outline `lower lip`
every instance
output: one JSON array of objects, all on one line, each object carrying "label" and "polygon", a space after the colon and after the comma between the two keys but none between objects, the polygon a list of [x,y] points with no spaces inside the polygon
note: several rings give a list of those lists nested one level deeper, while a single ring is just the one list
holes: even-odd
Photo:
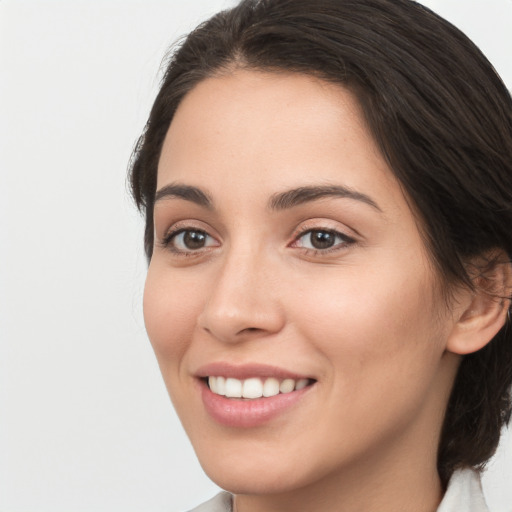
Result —
[{"label": "lower lip", "polygon": [[201,380],[201,390],[202,400],[206,410],[213,419],[224,426],[243,428],[248,428],[260,426],[272,420],[294,406],[306,395],[314,385],[310,385],[300,390],[279,394],[271,397],[246,400],[229,398],[213,393],[205,383]]}]

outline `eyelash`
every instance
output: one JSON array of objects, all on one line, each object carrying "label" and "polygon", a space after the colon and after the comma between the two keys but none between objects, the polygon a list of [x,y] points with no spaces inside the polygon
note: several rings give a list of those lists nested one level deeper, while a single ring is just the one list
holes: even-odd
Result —
[{"label": "eyelash", "polygon": [[191,233],[201,234],[211,239],[215,240],[212,236],[208,234],[205,230],[197,228],[191,227],[187,227],[181,228],[181,227],[167,233],[162,241],[161,245],[165,248],[169,250],[174,254],[181,257],[181,256],[185,257],[196,256],[204,252],[204,249],[209,247],[201,248],[195,250],[191,249],[187,250],[178,249],[172,244],[180,234]]},{"label": "eyelash", "polygon": [[[296,247],[306,254],[317,256],[325,255],[342,250],[356,243],[355,239],[339,231],[329,228],[313,227],[302,230],[295,235],[292,243],[287,246],[292,247]],[[216,247],[212,245],[199,248],[196,250],[192,249],[186,250],[178,249],[172,244],[180,234],[191,233],[201,234],[208,238],[215,240],[208,232],[202,229],[191,227],[180,227],[167,233],[161,243],[161,246],[169,250],[175,255],[179,257],[191,257],[201,255],[210,247]],[[331,247],[323,249],[307,248],[296,245],[304,236],[315,233],[321,233],[333,236],[342,240]]]},{"label": "eyelash", "polygon": [[[316,256],[330,254],[330,253],[340,251],[356,243],[355,239],[339,231],[330,228],[314,227],[312,228],[307,228],[298,233],[294,238],[294,240],[290,246],[299,248],[307,254],[310,254]],[[314,233],[321,233],[331,235],[338,239],[341,239],[341,242],[336,243],[331,247],[320,249],[300,247],[296,245],[300,239],[309,234],[313,234]]]}]

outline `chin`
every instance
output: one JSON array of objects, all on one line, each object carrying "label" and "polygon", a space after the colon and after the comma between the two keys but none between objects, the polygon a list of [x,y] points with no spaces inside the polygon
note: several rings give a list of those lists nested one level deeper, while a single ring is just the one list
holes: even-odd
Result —
[{"label": "chin", "polygon": [[[331,474],[342,472],[345,465],[338,457],[335,465],[326,454],[315,461],[313,453],[320,451],[314,449],[310,450],[304,445],[305,441],[298,436],[297,443],[288,444],[278,434],[279,442],[267,444],[253,440],[232,439],[229,443],[217,443],[216,447],[212,447],[215,443],[206,443],[202,446],[196,446],[196,453],[203,469],[209,478],[220,487],[234,494],[257,495],[285,494],[313,485]],[[352,454],[344,453],[347,457]]]},{"label": "chin", "polygon": [[306,475],[299,474],[291,468],[285,469],[262,467],[257,467],[241,468],[227,468],[225,464],[218,464],[209,466],[203,465],[202,467],[209,478],[220,487],[234,494],[258,495],[273,494],[282,494],[295,490],[304,486],[308,483]]}]

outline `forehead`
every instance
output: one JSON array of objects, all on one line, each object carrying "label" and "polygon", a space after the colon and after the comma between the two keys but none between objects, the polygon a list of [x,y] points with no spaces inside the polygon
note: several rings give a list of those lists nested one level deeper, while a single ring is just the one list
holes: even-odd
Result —
[{"label": "forehead", "polygon": [[367,127],[357,100],[351,92],[344,88],[307,75],[239,70],[229,74],[210,78],[201,82],[187,94],[178,108],[165,139],[158,170],[158,188],[175,181],[212,189],[221,188],[226,184],[242,193],[250,182],[268,196],[280,189],[321,183],[339,185],[359,189],[363,187],[369,191],[377,185],[396,196],[402,196],[401,190],[378,149]]}]

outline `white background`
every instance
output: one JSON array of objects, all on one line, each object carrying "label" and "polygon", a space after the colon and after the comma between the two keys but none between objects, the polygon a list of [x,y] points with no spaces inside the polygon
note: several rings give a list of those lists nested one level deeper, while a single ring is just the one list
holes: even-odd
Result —
[{"label": "white background", "polygon": [[[128,196],[124,175],[131,149],[143,126],[158,85],[158,67],[168,45],[212,13],[233,3],[229,0],[146,1],[96,0],[26,1],[0,0],[0,512],[169,511],[188,509],[217,491],[202,473],[170,405],[144,330],[140,307],[146,262],[142,253],[142,223]],[[512,0],[432,0],[426,3],[455,23],[479,44],[508,84],[512,88]],[[507,435],[486,477],[485,488],[493,512],[512,512],[512,436]]]}]

